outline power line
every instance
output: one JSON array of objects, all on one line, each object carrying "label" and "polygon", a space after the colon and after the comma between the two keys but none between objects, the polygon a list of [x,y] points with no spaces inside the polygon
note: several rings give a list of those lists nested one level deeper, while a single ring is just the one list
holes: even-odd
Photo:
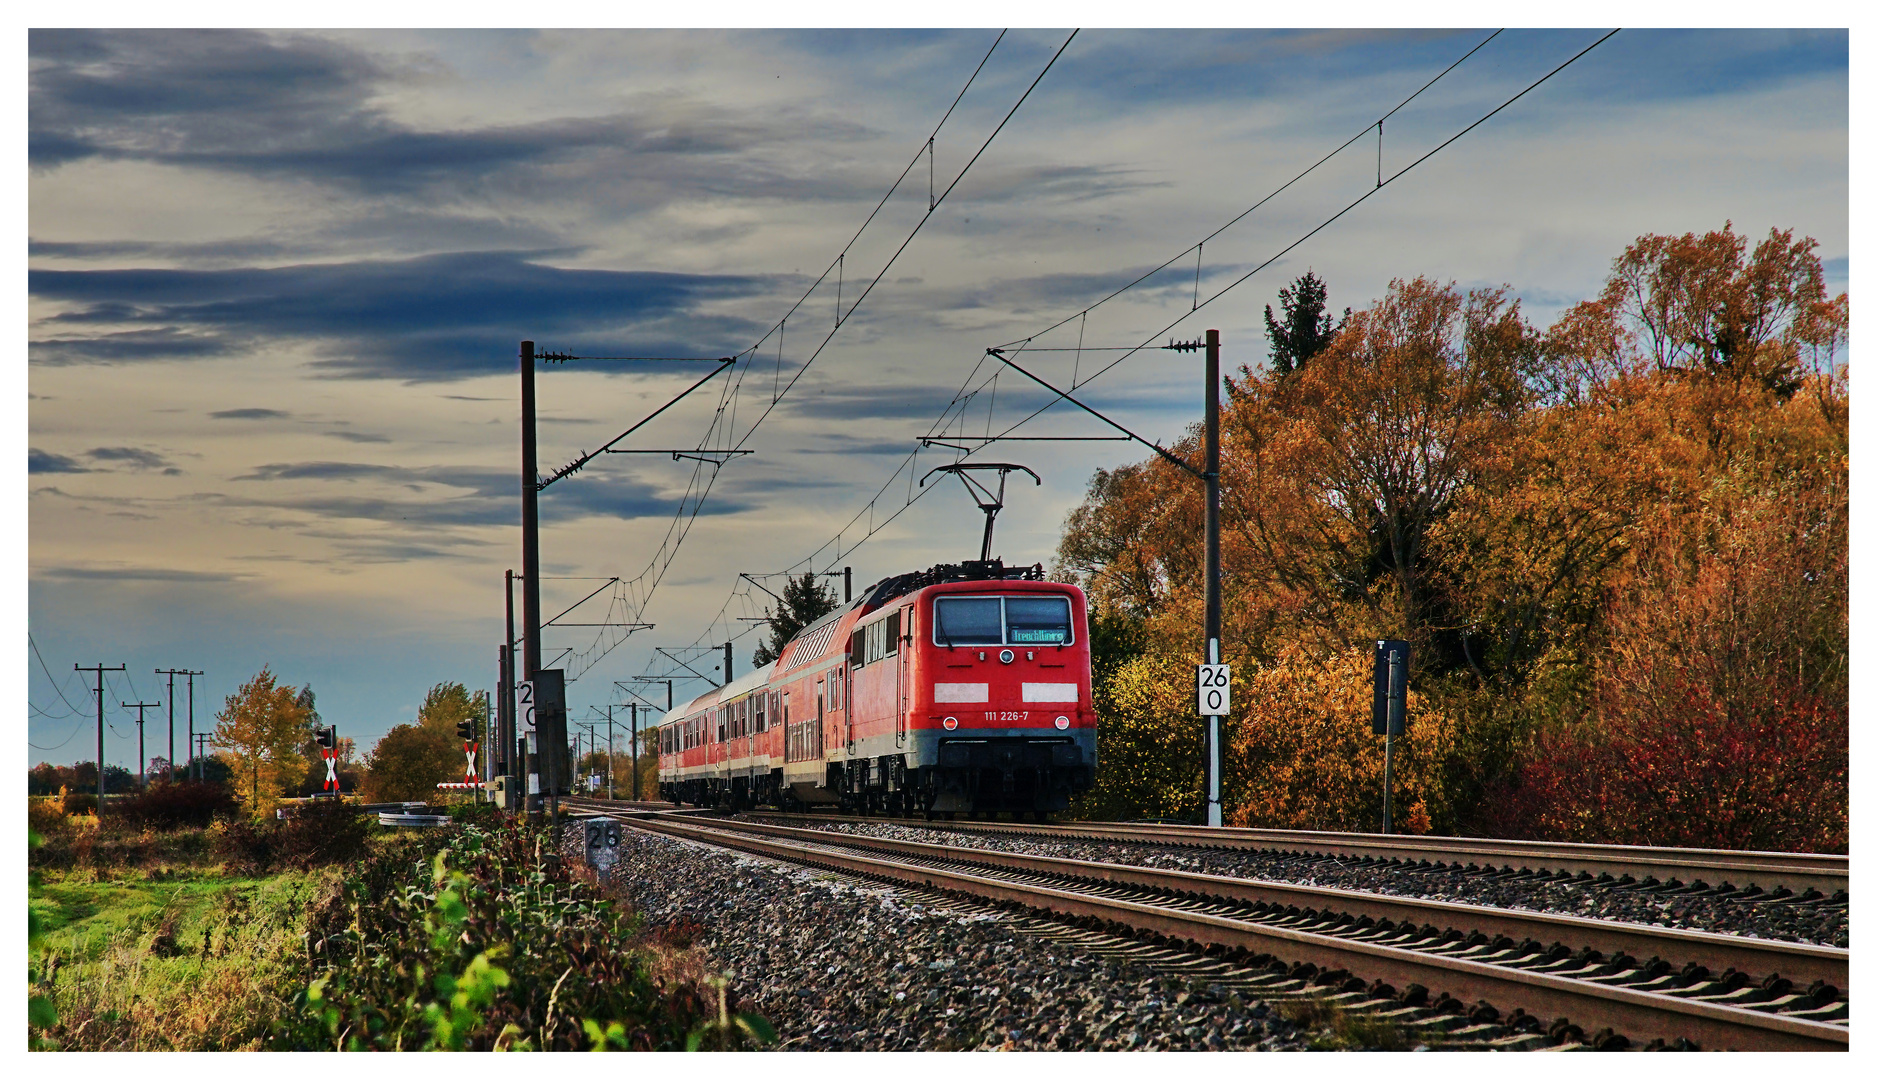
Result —
[{"label": "power line", "polygon": [[81,721],[62,742],[49,746],[44,746],[28,741],[31,747],[44,751],[49,751],[61,749],[86,729],[80,717]]},{"label": "power line", "polygon": [[[882,268],[872,276],[858,298],[842,312],[838,291],[834,326],[784,386],[772,395],[772,401],[738,439],[735,435],[736,408],[743,385],[757,352],[773,333],[780,338],[788,319],[823,285],[830,272],[844,277],[844,257],[912,170],[920,155],[934,156],[936,137],[1004,37],[1001,32],[919,151],[831,265],[777,323],[749,349],[735,355],[735,380],[726,384],[712,418],[697,446],[701,454],[720,435],[725,445],[717,449],[726,452],[741,450],[755,431],[787,395],[883,277],[1034,90],[1080,31],[1073,31],[942,193],[931,192],[925,213]],[[696,465],[665,536],[644,572],[617,586],[609,604],[609,623],[614,609],[624,608],[630,622],[637,622],[714,487],[721,462],[714,463],[706,477],[702,462]],[[610,639],[603,629],[587,651],[577,654],[569,672],[570,680],[591,669],[630,634]],[[778,350],[778,381],[781,356]]]},{"label": "power line", "polygon": [[29,645],[35,657],[48,678],[53,684],[56,693],[60,699],[74,715],[82,715],[82,712],[65,697],[58,681],[52,675],[29,630]]},{"label": "power line", "polygon": [[[1163,335],[1178,327],[1200,309],[1240,285],[1305,242],[1375,194],[1567,68],[1619,32],[1613,29],[1438,145],[1386,178],[1378,177],[1377,185],[1252,269],[1202,301],[1196,298],[1191,308],[1167,326],[1147,337],[1140,345],[1099,350],[1123,352],[1121,356],[1089,376],[1071,384],[1071,389],[1089,382],[1114,369]],[[1303,178],[1374,129],[1379,135],[1381,124],[1498,36],[1502,29],[1488,36],[1395,106],[1344,143],[1195,244],[1121,288],[1030,337],[1007,343],[1003,348],[1023,351],[1034,339],[1079,318],[1084,320],[1088,312],[1140,284],[1193,252]],[[834,537],[791,566],[790,571],[813,563],[814,558],[833,545],[836,561],[846,557],[911,507],[929,488],[909,493],[903,504],[882,519],[874,521],[879,500],[918,457],[916,448],[884,482],[879,490]],[[965,392],[983,365],[983,356],[926,434],[932,435],[962,402],[968,407],[971,399],[989,387],[994,392],[997,376],[995,372],[974,390]],[[866,529],[851,546],[841,547],[840,541],[864,514],[869,519]],[[1008,434],[1061,401],[1059,397],[1005,428],[999,436]],[[732,593],[718,613],[719,620],[743,590],[733,584]],[[976,450],[961,450],[957,460],[971,456]],[[1098,350],[1078,348],[1077,352]],[[706,633],[717,625],[715,619]]]}]

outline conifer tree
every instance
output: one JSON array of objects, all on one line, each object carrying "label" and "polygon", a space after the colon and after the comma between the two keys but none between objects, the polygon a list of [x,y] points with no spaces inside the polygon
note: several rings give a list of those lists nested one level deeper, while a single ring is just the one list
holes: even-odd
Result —
[{"label": "conifer tree", "polygon": [[752,658],[752,665],[759,667],[777,659],[785,645],[803,628],[813,623],[835,609],[839,603],[832,589],[819,584],[812,573],[806,573],[799,578],[790,578],[782,592],[780,605],[773,611],[765,607],[770,633],[768,641],[758,646]]},{"label": "conifer tree", "polygon": [[[1274,375],[1289,375],[1328,346],[1339,328],[1334,318],[1326,312],[1327,285],[1310,270],[1287,288],[1279,289],[1279,297],[1284,316],[1280,323],[1268,304],[1265,309],[1265,319],[1270,347],[1270,369]],[[1346,307],[1343,318],[1346,324],[1351,313]]]}]

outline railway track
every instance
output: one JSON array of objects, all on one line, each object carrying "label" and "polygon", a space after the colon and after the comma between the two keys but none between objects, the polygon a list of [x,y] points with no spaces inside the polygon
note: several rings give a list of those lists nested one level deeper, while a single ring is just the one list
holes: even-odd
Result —
[{"label": "railway track", "polygon": [[1030,824],[1013,822],[925,821],[920,819],[752,812],[753,819],[858,825],[881,824],[1038,840],[1086,840],[1208,849],[1314,854],[1360,860],[1426,864],[1432,867],[1472,867],[1482,872],[1525,871],[1584,876],[1611,884],[1726,898],[1834,900],[1842,903],[1848,896],[1849,859],[1840,855],[1554,843],[1471,838],[1107,823]]},{"label": "railway track", "polygon": [[[864,877],[1043,913],[1069,932],[1112,938],[1117,933],[1150,945],[1205,950],[1193,963],[1224,964],[1276,992],[1304,986],[1351,1009],[1491,1034],[1507,1019],[1506,1038],[1529,1034],[1533,1017],[1556,1017],[1567,1033],[1607,1028],[1632,1040],[1688,1041],[1704,1048],[1841,1050],[1849,1047],[1847,950],[1442,902],[793,828],[769,823],[672,816],[642,811],[619,817],[649,831]],[[598,801],[574,800],[577,813],[611,813],[616,809]]]}]

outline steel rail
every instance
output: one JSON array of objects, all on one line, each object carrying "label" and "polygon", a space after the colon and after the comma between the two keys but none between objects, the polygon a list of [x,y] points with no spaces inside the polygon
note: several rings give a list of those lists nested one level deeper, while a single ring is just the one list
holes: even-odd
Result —
[{"label": "steel rail", "polygon": [[896,824],[929,829],[1045,839],[1083,839],[1238,850],[1281,850],[1340,856],[1434,861],[1441,863],[1484,863],[1504,870],[1565,871],[1622,877],[1693,880],[1803,891],[1811,887],[1826,896],[1848,890],[1849,858],[1841,855],[1542,842],[1455,837],[1104,823],[1033,824],[819,816],[796,814],[762,814],[757,816],[858,824]]},{"label": "steel rail", "polygon": [[802,842],[877,851],[971,866],[990,867],[1254,904],[1272,904],[1333,911],[1355,917],[1423,924],[1440,919],[1445,927],[1516,938],[1554,939],[1608,953],[1622,953],[1647,959],[1653,953],[1681,964],[1692,962],[1717,970],[1733,969],[1750,973],[1756,981],[1775,973],[1800,985],[1821,979],[1845,992],[1849,990],[1849,951],[1832,947],[1428,899],[1155,868],[908,841],[741,821],[711,821],[711,827],[746,831]]},{"label": "steel rail", "polygon": [[1346,969],[1373,980],[1434,983],[1457,998],[1478,998],[1543,1016],[1565,1016],[1585,1030],[1606,1026],[1636,1040],[1688,1038],[1709,1049],[1845,1051],[1849,1044],[1849,1027],[1574,979],[1563,976],[1270,925],[1232,917],[987,876],[959,869],[911,863],[831,846],[734,831],[723,821],[677,820],[653,813],[623,819],[635,828],[692,841],[888,881],[949,890],[1079,918],[1093,918],[1204,945],[1259,950],[1273,949],[1326,970]]}]

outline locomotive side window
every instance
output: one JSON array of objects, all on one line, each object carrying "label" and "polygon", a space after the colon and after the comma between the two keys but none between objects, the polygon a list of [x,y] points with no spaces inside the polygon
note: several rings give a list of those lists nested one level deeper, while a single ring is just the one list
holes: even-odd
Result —
[{"label": "locomotive side window", "polygon": [[888,616],[884,623],[885,648],[884,655],[888,656],[897,655],[900,636],[901,614],[896,611]]},{"label": "locomotive side window", "polygon": [[1004,598],[1005,618],[1009,644],[1067,644],[1070,639],[1070,604],[1065,596],[1012,596]]},{"label": "locomotive side window", "polygon": [[852,667],[861,667],[867,662],[864,649],[865,637],[865,631],[863,629],[854,631],[850,639],[848,649],[849,662]]},{"label": "locomotive side window", "polygon": [[1002,624],[1001,599],[996,597],[947,597],[936,600],[935,639],[939,645],[1002,645]]}]

